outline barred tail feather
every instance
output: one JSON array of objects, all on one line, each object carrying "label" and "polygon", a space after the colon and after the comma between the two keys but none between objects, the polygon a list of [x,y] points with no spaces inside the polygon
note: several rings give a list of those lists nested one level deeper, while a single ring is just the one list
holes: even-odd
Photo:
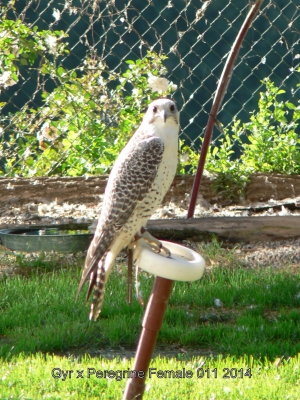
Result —
[{"label": "barred tail feather", "polygon": [[105,289],[106,283],[110,274],[111,269],[113,265],[114,259],[111,255],[108,250],[101,259],[98,264],[97,272],[96,274],[96,278],[93,283],[92,282],[94,291],[93,293],[93,297],[90,310],[89,319],[96,321],[100,314],[102,307],[104,299]]}]

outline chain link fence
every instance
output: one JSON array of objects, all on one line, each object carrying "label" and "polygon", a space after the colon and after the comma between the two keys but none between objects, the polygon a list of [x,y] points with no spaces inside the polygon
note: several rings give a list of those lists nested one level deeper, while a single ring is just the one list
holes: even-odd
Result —
[{"label": "chain link fence", "polygon": [[[170,85],[161,91],[174,97],[181,111],[181,139],[197,152],[200,148],[214,93],[228,53],[251,5],[251,1],[233,0],[226,2],[219,0],[172,0],[168,1],[112,0],[17,0],[1,3],[0,58],[1,115],[0,128],[0,176],[30,176],[99,174],[107,172],[118,153],[140,122],[144,106],[154,97],[162,93],[153,93],[148,85],[149,77],[166,76]],[[297,105],[299,98],[299,81],[300,43],[299,0],[265,0],[261,9],[246,37],[236,63],[231,81],[218,117],[224,128],[229,127],[234,119],[248,122],[250,113],[257,108],[259,92],[265,90],[263,80],[269,78],[276,86],[285,90],[281,97]],[[223,130],[214,129],[213,142],[223,135]]]}]

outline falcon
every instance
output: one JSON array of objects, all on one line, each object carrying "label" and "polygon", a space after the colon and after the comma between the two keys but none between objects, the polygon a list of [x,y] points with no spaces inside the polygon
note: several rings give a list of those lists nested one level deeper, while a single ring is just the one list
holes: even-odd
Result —
[{"label": "falcon", "polygon": [[76,297],[77,298],[85,282],[89,280],[89,285],[86,297],[87,302],[93,290],[93,297],[90,310],[89,319],[97,320],[101,311],[104,295],[105,287],[115,260],[122,249],[128,246],[138,238],[142,237],[150,242],[158,244],[160,250],[163,246],[155,239],[148,234],[144,227],[153,213],[161,203],[173,180],[177,169],[179,123],[179,113],[175,104],[171,99],[159,98],[150,104],[139,127],[119,155],[111,171],[106,187],[101,211],[93,239],[88,250]]}]

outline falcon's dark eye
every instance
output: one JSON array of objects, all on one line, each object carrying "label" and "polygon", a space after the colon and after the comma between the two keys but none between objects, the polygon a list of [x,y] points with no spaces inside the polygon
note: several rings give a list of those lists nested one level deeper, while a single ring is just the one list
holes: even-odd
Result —
[{"label": "falcon's dark eye", "polygon": [[155,114],[157,112],[157,108],[158,107],[154,106],[153,105],[152,110]]},{"label": "falcon's dark eye", "polygon": [[175,106],[173,105],[172,106],[171,104],[170,109],[172,112],[175,110]]}]

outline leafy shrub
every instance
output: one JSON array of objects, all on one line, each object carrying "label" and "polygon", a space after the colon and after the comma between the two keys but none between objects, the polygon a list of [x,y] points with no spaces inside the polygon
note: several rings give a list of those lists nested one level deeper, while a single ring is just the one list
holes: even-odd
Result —
[{"label": "leafy shrub", "polygon": [[[237,125],[236,133],[238,133],[238,139],[243,151],[241,158],[242,162],[247,165],[250,171],[271,172],[286,174],[300,174],[300,140],[296,131],[300,123],[300,103],[298,106],[290,101],[281,101],[277,98],[286,91],[279,89],[268,79],[264,80],[266,88],[265,92],[260,93],[260,98],[258,104],[258,111],[253,113],[250,118],[250,122]],[[242,143],[239,135],[242,130],[246,132],[248,143]]]},{"label": "leafy shrub", "polygon": [[[4,158],[4,166],[0,174],[8,176],[40,176],[56,174],[75,176],[86,174],[102,174],[108,172],[117,156],[141,121],[142,113],[150,101],[162,95],[166,95],[176,88],[162,77],[162,90],[150,88],[149,79],[155,80],[167,72],[162,61],[167,57],[150,52],[143,59],[135,61],[127,60],[128,69],[124,73],[110,71],[96,54],[89,55],[84,61],[82,66],[68,71],[57,61],[67,50],[67,44],[58,46],[57,37],[61,40],[66,36],[60,32],[54,33],[47,31],[39,32],[35,29],[31,30],[19,21],[4,21],[2,30],[7,50],[0,50],[0,60],[8,55],[13,62],[6,65],[6,72],[10,72],[13,80],[6,81],[6,86],[13,85],[18,78],[18,64],[25,65],[28,58],[30,65],[39,60],[39,73],[44,80],[49,79],[57,85],[50,93],[44,88],[42,94],[43,106],[34,108],[27,105],[12,115],[1,117],[2,129],[10,132],[8,139],[0,136],[0,144]],[[30,48],[29,56],[23,57]],[[51,47],[46,48],[47,39]]]},{"label": "leafy shrub", "polygon": [[[300,174],[300,140],[297,131],[300,124],[300,104],[296,105],[291,101],[280,101],[280,96],[286,92],[276,87],[272,81],[266,78],[263,82],[265,86],[265,91],[260,93],[258,104],[258,110],[253,112],[249,122],[243,123],[239,120],[234,120],[230,127],[223,130],[223,136],[212,144],[208,153],[205,167],[208,172],[214,174],[215,178],[214,184],[216,191],[221,192],[230,199],[235,199],[243,195],[244,190],[251,174],[257,172],[269,172],[285,174]],[[195,173],[200,155],[194,153],[191,148],[181,142],[181,150],[184,155],[180,167],[182,173],[187,167]],[[242,155],[238,158],[234,155],[238,153]]]},{"label": "leafy shrub", "polygon": [[[0,24],[0,88],[12,86],[19,81],[22,69],[33,68],[37,71],[37,87],[35,94],[39,94],[43,102],[42,106],[34,106],[28,103],[19,111],[9,115],[0,115],[0,175],[30,177],[56,174],[74,176],[86,174],[101,174],[109,172],[115,159],[141,121],[143,111],[149,102],[158,97],[172,92],[177,87],[164,79],[163,90],[151,88],[149,81],[160,77],[167,72],[162,62],[168,57],[150,52],[142,60],[126,60],[127,71],[110,71],[97,54],[89,54],[79,67],[69,70],[64,67],[61,60],[69,52],[64,31],[38,31],[37,27],[31,28],[20,21],[13,21],[3,18]],[[249,122],[244,123],[235,119],[230,127],[223,129],[223,134],[211,147],[207,156],[206,170],[215,175],[215,188],[229,198],[240,197],[252,172],[274,172],[288,174],[300,173],[300,142],[297,131],[300,119],[300,105],[290,101],[281,101],[279,96],[286,92],[277,87],[268,78],[264,82],[266,89],[260,95],[257,111],[252,112]],[[195,172],[198,164],[199,154],[180,140],[178,173]],[[236,153],[242,154],[238,159]],[[1,108],[7,104],[1,103]]]}]

